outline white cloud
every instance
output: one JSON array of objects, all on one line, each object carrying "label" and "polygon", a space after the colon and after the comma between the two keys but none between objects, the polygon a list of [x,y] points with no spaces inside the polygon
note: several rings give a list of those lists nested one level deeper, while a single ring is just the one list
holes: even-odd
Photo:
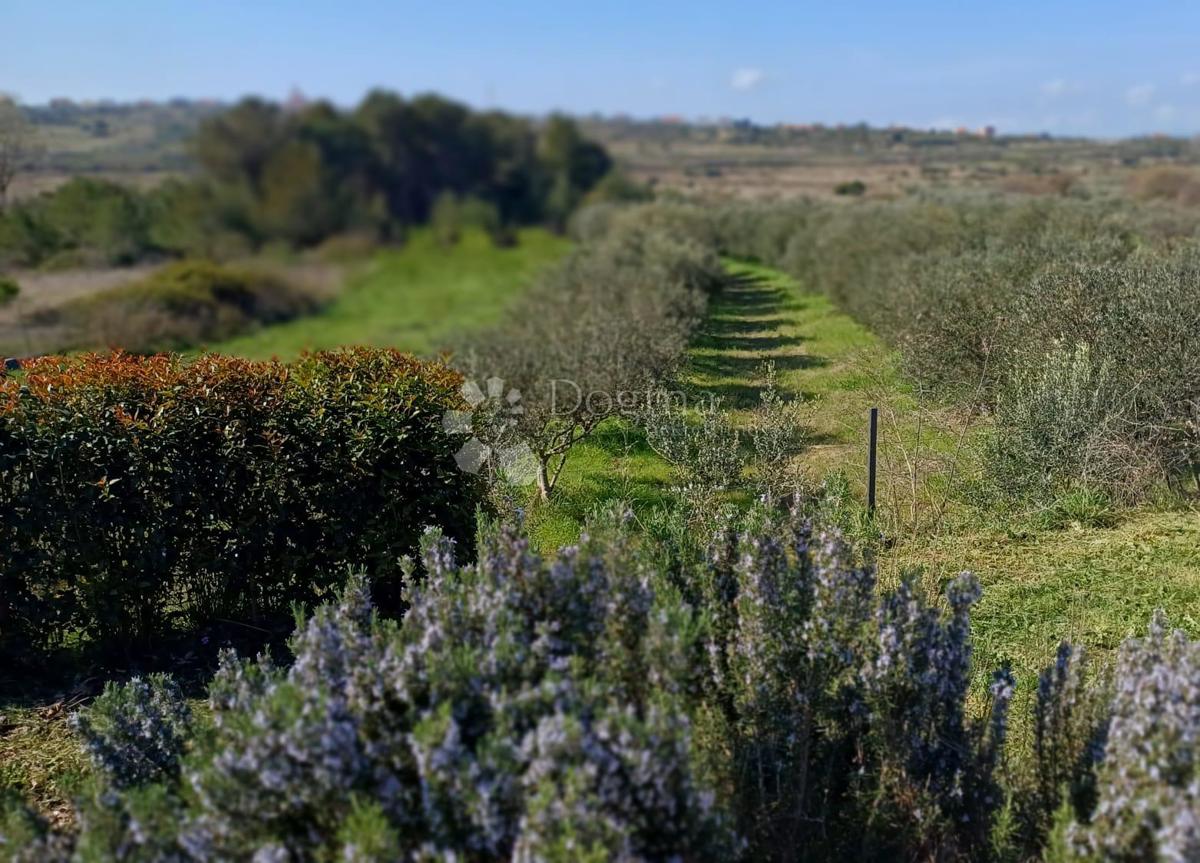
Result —
[{"label": "white cloud", "polygon": [[735,90],[746,91],[752,90],[762,83],[766,76],[763,70],[758,68],[739,68],[733,72],[730,82],[730,86]]},{"label": "white cloud", "polygon": [[1156,87],[1151,84],[1139,84],[1128,88],[1125,93],[1126,103],[1132,107],[1145,107],[1150,104],[1156,91]]},{"label": "white cloud", "polygon": [[1177,112],[1175,106],[1168,104],[1162,104],[1155,107],[1154,112],[1155,117],[1159,122],[1167,123],[1174,119]]},{"label": "white cloud", "polygon": [[1200,72],[1194,71],[1189,71],[1180,76],[1180,83],[1185,86],[1194,86],[1200,84]]}]

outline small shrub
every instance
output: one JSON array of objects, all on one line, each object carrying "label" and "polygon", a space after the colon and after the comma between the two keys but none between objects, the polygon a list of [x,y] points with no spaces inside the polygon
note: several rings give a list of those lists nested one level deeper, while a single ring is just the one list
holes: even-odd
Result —
[{"label": "small shrub", "polygon": [[688,412],[667,390],[657,390],[650,395],[640,418],[650,447],[674,467],[679,490],[685,498],[701,508],[714,502],[721,492],[737,486],[745,463],[741,451],[741,435],[716,403],[705,405],[693,414]]},{"label": "small shrub", "polygon": [[976,580],[965,574],[947,588],[948,613],[930,604],[909,580],[877,599],[874,568],[855,563],[853,554],[836,532],[820,534],[796,514],[772,512],[751,517],[759,522],[738,539],[729,533],[713,547],[699,579],[710,623],[710,724],[700,739],[713,748],[719,784],[733,785],[741,833],[750,839],[751,859],[788,859],[788,849],[802,846],[813,859],[892,859],[906,849],[923,848],[933,857],[974,859],[987,844],[989,824],[1003,801],[996,769],[1005,740],[1013,680],[1004,670],[994,677],[990,710],[981,721],[969,721],[965,708],[971,669],[969,610],[980,594]]},{"label": "small shrub", "polygon": [[75,301],[60,311],[63,318],[86,333],[83,344],[143,351],[184,348],[223,339],[258,325],[276,323],[314,311],[319,303],[314,295],[269,272],[234,268],[203,261],[182,261],[169,265],[141,281]]},{"label": "small shrub", "polygon": [[1009,490],[1052,496],[1072,483],[1103,483],[1110,468],[1106,448],[1120,419],[1122,401],[1114,386],[1112,368],[1103,360],[1096,360],[1086,344],[1078,344],[1073,347],[1059,346],[1038,358],[1029,357],[1000,397],[997,409],[997,432],[988,457],[994,478]]},{"label": "small shrub", "polygon": [[191,713],[179,689],[169,677],[157,674],[144,679],[136,677],[123,685],[107,684],[103,693],[89,708],[72,716],[72,728],[82,739],[94,766],[114,788],[123,789],[178,776],[180,759],[190,730]]},{"label": "small shrub", "polygon": [[837,184],[834,188],[835,195],[844,196],[851,196],[856,197],[864,195],[867,189],[866,184],[860,180],[857,179]]},{"label": "small shrub", "polygon": [[796,490],[801,478],[792,468],[792,459],[801,452],[805,444],[805,434],[803,426],[803,403],[799,401],[787,401],[781,396],[774,361],[767,361],[760,370],[763,381],[759,405],[754,409],[751,419],[750,437],[754,454],[754,462],[761,486],[774,498],[780,498]]},{"label": "small shrub", "polygon": [[1095,805],[1095,767],[1103,755],[1107,719],[1104,682],[1088,678],[1083,652],[1063,641],[1059,646],[1055,662],[1039,674],[1033,718],[1034,737],[1031,776],[1027,787],[1018,790],[1019,807],[1025,831],[1023,843],[1030,852],[1045,846],[1047,842],[1061,843],[1067,826],[1074,820],[1087,822]]},{"label": "small shrub", "polygon": [[0,276],[0,308],[16,299],[20,292],[20,288],[16,280],[8,277]]}]

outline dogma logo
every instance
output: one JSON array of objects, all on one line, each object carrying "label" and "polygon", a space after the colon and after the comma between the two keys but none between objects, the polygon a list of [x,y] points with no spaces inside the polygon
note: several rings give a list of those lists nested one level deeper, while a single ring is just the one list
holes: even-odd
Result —
[{"label": "dogma logo", "polygon": [[485,380],[486,390],[473,380],[466,381],[460,390],[470,410],[447,410],[442,417],[443,428],[447,433],[470,436],[455,454],[456,465],[466,473],[478,473],[485,468],[493,470],[512,483],[527,484],[536,480],[537,462],[528,444],[518,439],[517,419],[524,413],[520,391],[514,388],[506,390],[504,379],[492,377]]}]

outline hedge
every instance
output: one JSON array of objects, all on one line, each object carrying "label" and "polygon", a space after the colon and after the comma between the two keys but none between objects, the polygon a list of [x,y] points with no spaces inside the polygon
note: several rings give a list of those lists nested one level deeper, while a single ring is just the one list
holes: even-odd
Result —
[{"label": "hedge", "polygon": [[440,427],[444,410],[462,407],[457,372],[394,351],[357,349],[309,355],[291,366],[208,355],[192,360],[166,354],[142,358],[121,353],[28,361],[19,376],[0,378],[0,652],[82,645],[108,652],[132,650],[224,623],[266,628],[289,618],[293,604],[318,602],[344,580],[348,566],[364,567],[384,587],[384,605],[398,603],[399,560],[414,547],[422,526],[437,523],[459,538],[470,537],[482,489],[476,477],[458,471],[452,457],[457,445]]}]

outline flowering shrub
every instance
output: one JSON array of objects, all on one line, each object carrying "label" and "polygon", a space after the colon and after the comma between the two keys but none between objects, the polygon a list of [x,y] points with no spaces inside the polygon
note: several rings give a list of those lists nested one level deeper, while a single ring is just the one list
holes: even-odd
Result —
[{"label": "flowering shrub", "polygon": [[790,844],[820,844],[828,828],[819,824],[837,797],[845,803],[854,738],[862,733],[864,716],[856,679],[873,603],[874,573],[849,565],[847,552],[833,536],[814,539],[805,525],[791,521],[781,529],[772,526],[721,546],[713,553],[705,582],[705,602],[715,619],[709,650],[712,665],[711,698],[720,708],[720,722],[710,746],[729,746],[733,755],[724,781],[735,786],[741,831],[752,838],[755,856],[771,856]]},{"label": "flowering shrub", "polygon": [[458,566],[453,541],[432,530],[423,540],[420,570],[408,563],[403,620],[384,620],[375,611],[362,574],[296,628],[289,667],[225,653],[210,689],[211,718],[184,740],[189,721],[171,684],[160,677],[110,689],[77,721],[97,768],[97,789],[81,803],[77,832],[57,833],[18,808],[0,820],[0,846],[17,859],[228,860],[640,860],[1045,859],[1052,850],[1111,860],[1193,859],[1197,849],[1196,742],[1200,737],[1200,663],[1196,645],[1156,620],[1147,639],[1124,645],[1111,704],[1068,645],[1041,677],[1033,714],[1035,761],[1027,778],[1001,770],[1015,682],[1005,669],[994,674],[983,709],[972,708],[969,612],[980,591],[970,574],[952,580],[941,603],[928,600],[910,579],[885,592],[836,534],[820,533],[792,513],[756,511],[741,536],[725,530],[685,586],[652,564],[654,557],[609,513],[579,545],[542,560],[512,527],[488,528],[474,566]]},{"label": "flowering shrub", "polygon": [[296,661],[285,671],[264,658],[246,663],[227,653],[211,688],[212,726],[183,766],[183,786],[167,781],[168,793],[149,805],[145,789],[115,798],[113,785],[85,808],[81,838],[95,849],[139,848],[179,859],[375,859],[386,848],[392,859],[660,859],[679,854],[695,860],[724,859],[733,842],[708,794],[693,775],[686,709],[682,701],[686,623],[683,609],[661,607],[629,544],[585,543],[546,562],[532,553],[525,539],[505,528],[486,540],[476,567],[457,566],[451,541],[431,532],[423,545],[424,579],[410,584],[408,613],[399,624],[375,617],[363,578],[354,577],[337,604],[323,606],[297,630],[290,645]]},{"label": "flowering shrub", "polygon": [[1190,641],[1179,631],[1168,632],[1165,616],[1157,613],[1145,638],[1125,641],[1120,653],[1103,760],[1096,771],[1097,801],[1089,823],[1072,825],[1071,834],[1082,854],[1109,860],[1194,860],[1200,853],[1200,642]]},{"label": "flowering shrub", "polygon": [[884,600],[878,614],[878,648],[864,676],[868,702],[877,715],[872,716],[874,754],[880,760],[878,810],[896,828],[912,830],[911,843],[977,856],[987,845],[992,820],[1003,801],[994,773],[1005,742],[1009,707],[1016,682],[1007,668],[996,671],[989,686],[990,710],[986,723],[969,723],[966,711],[971,665],[969,610],[982,594],[974,576],[965,573],[949,584],[946,593],[949,614],[924,606],[908,581]]},{"label": "flowering shrub", "polygon": [[754,838],[757,855],[771,857],[794,843],[836,856],[889,855],[914,847],[950,854],[978,849],[986,842],[992,816],[1003,800],[992,774],[1003,746],[1013,681],[1006,671],[996,674],[990,720],[971,724],[964,713],[970,670],[969,609],[980,593],[973,577],[962,575],[947,590],[948,615],[929,605],[909,582],[877,599],[873,569],[855,565],[850,550],[835,533],[814,536],[811,527],[793,515],[761,528],[713,555],[706,581],[706,603],[714,620],[712,696],[721,709],[717,744],[735,753],[726,781],[735,784],[742,831]]},{"label": "flowering shrub", "polygon": [[176,776],[191,721],[190,711],[174,681],[164,675],[152,675],[146,679],[135,677],[122,687],[108,683],[103,693],[87,710],[72,717],[72,729],[80,736],[94,765],[114,788],[125,788]]},{"label": "flowering shrub", "polygon": [[457,445],[441,428],[441,413],[461,404],[459,375],[440,364],[427,364],[397,352],[360,349],[317,354],[288,366],[207,355],[191,361],[176,356],[93,355],[30,361],[21,375],[0,378],[0,648],[54,648],[66,635],[108,650],[140,648],[166,636],[197,632],[221,619],[267,628],[288,616],[292,602],[317,602],[343,581],[347,564],[367,566],[386,608],[398,609],[399,558],[416,547],[420,525],[438,523],[457,539],[471,535],[480,489],[476,479],[457,470],[452,457]]}]

